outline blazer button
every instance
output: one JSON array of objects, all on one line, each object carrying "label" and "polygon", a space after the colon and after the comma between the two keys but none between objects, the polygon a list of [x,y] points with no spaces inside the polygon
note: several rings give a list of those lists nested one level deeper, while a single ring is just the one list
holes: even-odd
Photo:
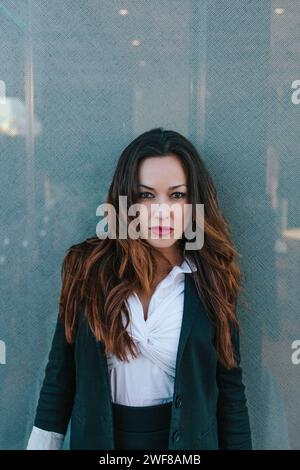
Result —
[{"label": "blazer button", "polygon": [[178,442],[180,438],[180,434],[179,434],[178,430],[175,430],[173,434],[172,438],[174,442]]},{"label": "blazer button", "polygon": [[182,399],[181,395],[178,395],[176,398],[175,403],[175,407],[177,408],[182,406]]}]

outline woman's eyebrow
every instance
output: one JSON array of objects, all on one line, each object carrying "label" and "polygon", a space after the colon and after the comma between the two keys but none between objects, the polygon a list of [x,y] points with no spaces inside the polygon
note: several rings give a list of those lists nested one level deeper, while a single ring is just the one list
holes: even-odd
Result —
[{"label": "woman's eyebrow", "polygon": [[[186,186],[188,185],[184,184],[179,184],[181,185],[172,186],[168,188],[169,190],[179,188],[177,187]],[[139,187],[142,186],[146,188],[151,190],[155,190],[155,189],[151,187],[144,184],[138,184]]]}]

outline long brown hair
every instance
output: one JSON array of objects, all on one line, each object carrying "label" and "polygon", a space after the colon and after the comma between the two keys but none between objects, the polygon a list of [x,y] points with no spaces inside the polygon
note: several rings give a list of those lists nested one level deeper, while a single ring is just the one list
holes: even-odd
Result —
[{"label": "long brown hair", "polygon": [[[237,264],[238,253],[233,245],[231,230],[227,221],[221,213],[214,184],[199,153],[189,140],[177,132],[160,128],[155,128],[138,136],[121,153],[108,193],[106,202],[112,204],[118,215],[119,207],[119,195],[127,195],[128,205],[135,203],[138,192],[138,168],[141,161],[146,157],[173,155],[179,157],[188,177],[188,196],[190,204],[204,204],[204,244],[200,250],[185,250],[185,257],[197,265],[197,270],[192,275],[199,295],[215,327],[215,345],[219,361],[228,369],[237,365],[235,352],[232,341],[232,326],[239,328],[237,313],[237,300],[241,285],[242,274]],[[75,336],[77,315],[80,304],[90,327],[97,340],[103,342],[105,354],[112,352],[122,360],[128,360],[128,352],[136,356],[137,348],[126,330],[130,318],[125,299],[136,289],[141,289],[150,294],[157,270],[157,259],[155,255],[161,255],[143,239],[100,238],[96,235],[68,248],[61,267],[62,285],[59,311],[65,327],[67,341],[72,344]],[[178,242],[181,249],[185,248],[186,240],[184,234]],[[122,323],[121,310],[125,313],[126,325]],[[128,224],[132,220],[128,216]]]}]

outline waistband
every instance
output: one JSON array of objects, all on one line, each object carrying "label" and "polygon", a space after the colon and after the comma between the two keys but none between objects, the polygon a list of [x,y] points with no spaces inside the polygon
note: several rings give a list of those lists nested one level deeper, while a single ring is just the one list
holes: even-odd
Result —
[{"label": "waistband", "polygon": [[149,432],[167,428],[170,422],[172,407],[172,402],[173,401],[156,405],[144,406],[131,406],[114,403],[112,403],[113,411],[114,425],[117,429],[132,432]]}]

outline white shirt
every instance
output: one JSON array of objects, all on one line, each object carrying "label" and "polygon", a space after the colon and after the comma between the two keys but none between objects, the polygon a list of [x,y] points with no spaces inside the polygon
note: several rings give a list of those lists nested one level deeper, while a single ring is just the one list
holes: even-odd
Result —
[{"label": "white shirt", "polygon": [[[194,263],[189,262],[185,259],[181,265],[174,266],[168,275],[158,283],[151,297],[148,309],[147,319],[145,321],[142,303],[135,292],[128,297],[127,304],[130,320],[127,330],[138,347],[139,354],[135,359],[132,355],[129,362],[119,360],[116,356],[110,354],[107,359],[113,402],[131,406],[148,406],[172,401],[175,376],[175,371],[177,352],[182,322],[184,295],[184,273],[189,273],[197,269]],[[45,430],[33,426],[26,450],[48,449],[53,450],[58,450],[62,448],[65,435]],[[125,325],[125,315],[122,315],[123,324]]]}]

